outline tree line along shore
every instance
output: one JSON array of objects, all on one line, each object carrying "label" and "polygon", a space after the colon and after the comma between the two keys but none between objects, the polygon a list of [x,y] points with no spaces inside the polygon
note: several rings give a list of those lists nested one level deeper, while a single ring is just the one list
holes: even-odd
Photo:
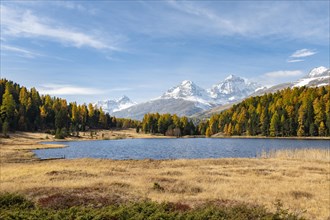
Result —
[{"label": "tree line along shore", "polygon": [[117,118],[90,103],[80,105],[75,102],[68,103],[65,99],[40,94],[34,87],[29,90],[25,87],[6,79],[0,79],[0,128],[5,137],[11,131],[43,131],[54,135],[58,138],[63,138],[70,135],[79,137],[79,132],[85,132],[91,129],[111,129],[134,128],[138,132],[160,134],[167,136],[204,135],[208,137],[217,134],[224,136],[248,136],[283,137],[330,137],[330,86],[324,86],[315,88],[301,87],[292,89],[288,88],[277,92],[248,98],[226,110],[205,120],[191,119],[184,116],[180,117],[175,114],[169,114],[149,113],[144,115],[142,121],[129,119]]}]

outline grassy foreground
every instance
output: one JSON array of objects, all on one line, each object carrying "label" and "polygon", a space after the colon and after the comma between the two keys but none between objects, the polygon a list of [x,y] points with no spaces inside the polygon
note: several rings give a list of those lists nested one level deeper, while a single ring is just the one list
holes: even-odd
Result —
[{"label": "grassy foreground", "polygon": [[[330,178],[329,174],[330,162],[329,150],[280,151],[262,155],[256,159],[215,159],[193,160],[161,160],[119,161],[96,159],[59,160],[41,161],[34,157],[30,150],[43,147],[54,147],[50,145],[41,145],[37,142],[45,139],[45,134],[33,134],[25,133],[14,136],[10,139],[1,139],[1,193],[18,193],[27,197],[34,205],[42,208],[25,209],[24,213],[42,213],[49,209],[64,212],[71,212],[73,207],[81,207],[74,213],[82,213],[89,209],[94,210],[96,214],[101,210],[114,210],[112,213],[122,209],[121,203],[129,210],[167,210],[168,204],[180,204],[188,209],[185,215],[176,210],[170,215],[199,216],[197,212],[204,213],[205,209],[213,213],[222,210],[224,206],[228,212],[242,206],[249,210],[257,207],[267,216],[276,215],[278,207],[273,205],[279,200],[284,204],[281,210],[288,209],[290,213],[310,219],[326,219],[330,217],[329,209],[330,201]],[[200,207],[206,204],[212,204],[201,211]],[[14,213],[13,209],[4,209],[6,213]],[[219,207],[218,211],[211,211],[213,206]]]},{"label": "grassy foreground", "polygon": [[79,219],[97,219],[101,220],[108,219],[125,219],[140,220],[151,219],[155,220],[164,219],[189,219],[193,220],[208,219],[230,219],[234,220],[241,219],[262,219],[266,220],[277,219],[286,219],[297,220],[302,218],[294,214],[288,213],[288,211],[282,209],[281,204],[278,205],[275,213],[271,213],[264,208],[264,207],[241,204],[233,205],[229,207],[223,205],[205,204],[204,206],[193,209],[186,205],[179,203],[159,203],[147,201],[135,203],[125,204],[109,205],[105,207],[97,208],[79,206],[56,209],[52,208],[44,208],[36,205],[22,196],[14,194],[5,193],[0,195],[0,219]]}]

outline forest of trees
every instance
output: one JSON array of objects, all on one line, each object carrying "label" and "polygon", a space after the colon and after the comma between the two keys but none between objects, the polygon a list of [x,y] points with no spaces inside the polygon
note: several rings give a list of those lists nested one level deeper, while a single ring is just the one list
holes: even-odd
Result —
[{"label": "forest of trees", "polygon": [[199,133],[209,136],[220,132],[225,135],[249,135],[253,136],[257,135],[277,137],[282,136],[330,136],[330,86],[322,86],[324,87],[311,88],[303,87],[290,89],[290,88],[271,94],[266,94],[262,96],[248,98],[229,109],[213,116],[208,120],[200,123],[198,126]]},{"label": "forest of trees", "polygon": [[75,102],[69,103],[64,99],[52,97],[48,95],[44,95],[40,96],[37,90],[34,87],[29,90],[25,87],[7,80],[5,79],[0,79],[0,129],[5,135],[10,131],[48,131],[55,134],[58,137],[64,137],[70,134],[74,134],[78,135],[80,131],[85,131],[89,129],[131,128],[138,127],[139,121],[128,119],[122,119],[113,117],[103,111],[102,108],[98,108],[90,104],[86,105],[86,104],[79,105]]},{"label": "forest of trees", "polygon": [[172,114],[164,114],[160,115],[159,113],[147,113],[149,114],[145,114],[141,124],[141,130],[146,133],[154,133],[152,134],[159,133],[168,136],[176,136],[178,137],[186,135],[194,135],[198,134],[198,132],[193,122],[186,117],[185,116],[181,117],[179,117],[175,114],[171,115]]},{"label": "forest of trees", "polygon": [[91,104],[85,104],[79,105],[75,102],[69,103],[64,99],[39,94],[35,88],[28,89],[5,79],[0,79],[0,129],[5,135],[10,131],[41,131],[53,133],[58,137],[64,137],[71,134],[78,136],[80,131],[85,131],[91,129],[136,128],[136,132],[157,133],[169,136],[200,135],[210,136],[217,133],[230,136],[232,135],[267,136],[277,137],[284,136],[330,136],[330,86],[326,86],[314,88],[301,87],[292,89],[288,88],[272,94],[248,98],[227,110],[213,116],[209,119],[196,124],[185,116],[179,117],[175,114],[168,114],[150,113],[146,114],[141,122],[136,120],[116,118]]}]

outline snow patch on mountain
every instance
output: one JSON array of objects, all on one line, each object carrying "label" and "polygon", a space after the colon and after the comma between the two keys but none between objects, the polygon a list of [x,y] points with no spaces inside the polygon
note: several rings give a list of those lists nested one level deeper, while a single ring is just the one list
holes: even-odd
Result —
[{"label": "snow patch on mountain", "polygon": [[191,81],[189,80],[184,80],[180,84],[176,86],[171,88],[167,91],[160,97],[157,99],[182,99],[188,101],[195,102],[197,106],[203,109],[207,109],[211,107],[213,102],[212,98],[210,96],[206,90],[200,87]]},{"label": "snow patch on mountain", "polygon": [[322,66],[312,69],[308,75],[308,77],[316,77],[323,76],[323,73],[327,71],[329,69],[325,68],[327,67]]},{"label": "snow patch on mountain", "polygon": [[209,91],[211,97],[214,99],[215,103],[220,104],[225,104],[231,102],[237,101],[243,99],[253,93],[259,90],[266,88],[255,82],[250,82],[247,80],[243,78],[231,74],[221,82],[212,86],[212,87]]},{"label": "snow patch on mountain", "polygon": [[134,105],[136,105],[136,103],[132,101],[126,96],[122,96],[122,97],[116,100],[110,100],[98,101],[97,103],[93,104],[98,107],[102,107],[102,109],[106,112],[111,113],[109,114],[116,112],[132,107]]},{"label": "snow patch on mountain", "polygon": [[215,85],[210,89],[206,90],[200,87],[193,82],[189,80],[184,80],[178,85],[171,88],[162,95],[154,100],[175,99],[181,99],[187,101],[193,102],[196,107],[206,110],[211,108],[215,106],[235,102],[245,98],[257,90],[261,90],[266,88],[254,82],[250,82],[247,80],[237,76],[233,75],[229,75],[225,80]]},{"label": "snow patch on mountain", "polygon": [[317,87],[325,85],[329,85],[330,75],[330,69],[325,68],[327,67],[320,66],[322,67],[318,67],[311,70],[307,76],[301,79],[296,82],[294,82],[292,87],[313,86],[317,86]]},{"label": "snow patch on mountain", "polygon": [[184,80],[179,84],[171,88],[161,95],[161,96],[143,103],[137,104],[125,109],[119,111],[113,110],[113,114],[117,117],[142,118],[144,114],[151,112],[168,113],[189,116],[213,108],[217,106],[236,102],[245,98],[256,90],[265,88],[256,83],[248,81],[234,75],[230,75],[225,80],[218,84],[214,85],[211,89],[207,90],[200,87],[190,80]]}]

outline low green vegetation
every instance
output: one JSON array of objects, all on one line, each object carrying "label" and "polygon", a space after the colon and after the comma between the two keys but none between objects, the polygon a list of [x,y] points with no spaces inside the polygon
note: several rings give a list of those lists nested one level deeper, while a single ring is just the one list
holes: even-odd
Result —
[{"label": "low green vegetation", "polygon": [[33,203],[20,195],[5,193],[0,195],[0,219],[87,219],[132,219],[136,220],[143,219],[197,219],[250,219],[275,219],[273,220],[288,219],[292,220],[299,219],[304,219],[297,215],[289,213],[287,210],[283,210],[280,202],[276,206],[276,210],[274,213],[267,211],[264,207],[241,204],[230,205],[226,204],[207,204],[193,209],[187,205],[179,203],[158,203],[149,201],[127,204],[115,204],[97,208],[95,207],[87,207],[79,206],[63,208],[43,207]]}]

